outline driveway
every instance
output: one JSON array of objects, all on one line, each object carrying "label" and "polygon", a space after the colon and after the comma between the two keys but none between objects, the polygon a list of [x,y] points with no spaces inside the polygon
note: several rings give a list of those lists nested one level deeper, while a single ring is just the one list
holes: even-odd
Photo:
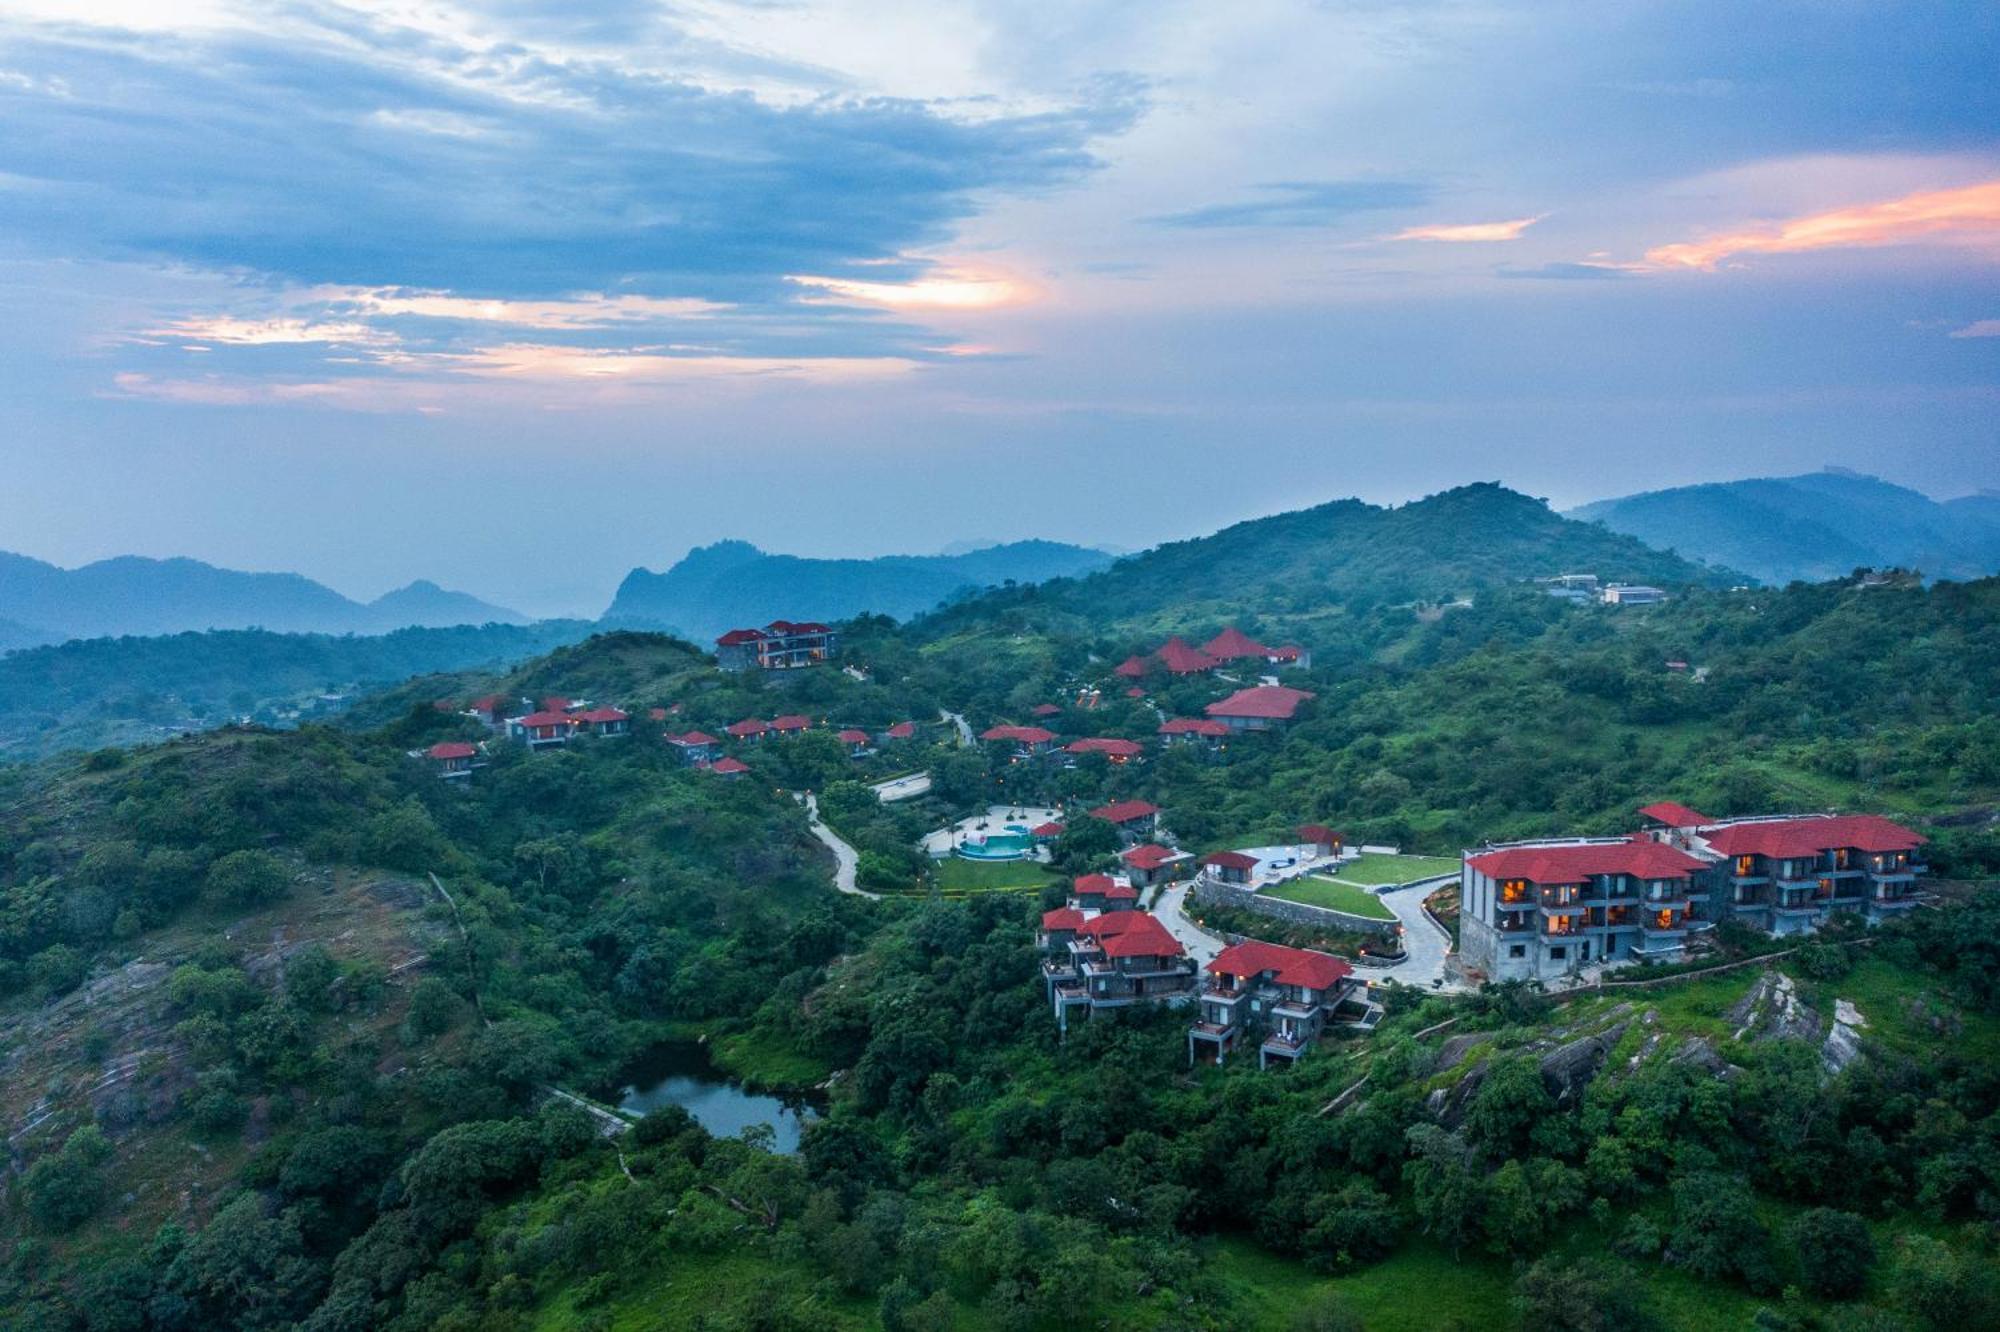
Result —
[{"label": "driveway", "polygon": [[911,775],[876,784],[870,788],[881,802],[890,803],[925,794],[931,789],[931,778],[928,772]]},{"label": "driveway", "polygon": [[1196,960],[1198,967],[1205,967],[1222,949],[1223,941],[1200,927],[1185,914],[1184,904],[1191,885],[1190,881],[1182,881],[1163,888],[1156,899],[1152,909],[1154,915]]},{"label": "driveway", "polygon": [[942,709],[940,715],[941,719],[949,721],[957,731],[959,747],[971,747],[974,743],[974,736],[969,724],[962,715]]},{"label": "driveway", "polygon": [[820,818],[815,794],[808,792],[802,798],[809,817],[809,831],[833,852],[836,862],[834,885],[842,893],[878,900],[879,895],[858,888],[857,880],[858,856],[855,848],[837,836]]},{"label": "driveway", "polygon": [[[1427,990],[1433,988],[1433,981],[1443,979],[1450,946],[1450,936],[1423,912],[1424,898],[1451,880],[1447,877],[1422,880],[1378,893],[1379,899],[1394,912],[1403,928],[1403,943],[1408,956],[1405,961],[1389,968],[1359,968],[1357,973],[1372,979],[1393,979],[1403,984]],[[1459,988],[1448,984],[1441,989]]]}]

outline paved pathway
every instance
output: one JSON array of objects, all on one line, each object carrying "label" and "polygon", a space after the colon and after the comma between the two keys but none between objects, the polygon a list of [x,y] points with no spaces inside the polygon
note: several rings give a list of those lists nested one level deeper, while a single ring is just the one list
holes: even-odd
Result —
[{"label": "paved pathway", "polygon": [[931,789],[932,781],[929,772],[923,772],[875,784],[871,788],[882,803],[890,803],[924,794]]},{"label": "paved pathway", "polygon": [[974,743],[973,733],[966,719],[960,714],[941,709],[940,718],[951,722],[958,733],[959,747],[971,747]]},{"label": "paved pathway", "polygon": [[[1403,928],[1403,943],[1408,955],[1405,961],[1389,968],[1358,968],[1357,973],[1372,979],[1392,978],[1403,984],[1426,989],[1433,989],[1433,981],[1444,979],[1446,959],[1450,948],[1450,936],[1423,912],[1424,898],[1448,881],[1433,878],[1381,892],[1378,896],[1396,915]],[[1447,984],[1438,988],[1450,990],[1458,987]]]},{"label": "paved pathway", "polygon": [[809,831],[832,851],[836,860],[834,886],[842,893],[878,900],[880,895],[859,889],[857,882],[858,855],[854,847],[839,837],[819,817],[816,796],[808,791],[802,798],[809,817]]},{"label": "paved pathway", "polygon": [[1163,887],[1153,904],[1153,914],[1186,948],[1189,954],[1196,959],[1198,968],[1206,966],[1222,949],[1223,941],[1202,928],[1185,914],[1184,903],[1191,886],[1188,880]]}]

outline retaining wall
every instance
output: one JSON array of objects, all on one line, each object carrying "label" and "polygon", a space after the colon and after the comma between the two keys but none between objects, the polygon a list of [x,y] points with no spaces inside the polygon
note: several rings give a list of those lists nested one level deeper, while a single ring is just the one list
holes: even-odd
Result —
[{"label": "retaining wall", "polygon": [[1197,904],[1250,910],[1294,925],[1352,931],[1364,931],[1393,936],[1398,928],[1398,922],[1354,915],[1334,909],[1272,898],[1259,893],[1201,878],[1190,888],[1189,899]]}]

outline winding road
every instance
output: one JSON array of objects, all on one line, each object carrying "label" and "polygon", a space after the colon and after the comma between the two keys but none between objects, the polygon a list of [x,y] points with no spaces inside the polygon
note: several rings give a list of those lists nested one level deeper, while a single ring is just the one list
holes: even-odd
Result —
[{"label": "winding road", "polygon": [[[1433,988],[1433,982],[1443,980],[1451,937],[1422,910],[1425,898],[1449,880],[1448,878],[1422,880],[1378,893],[1379,900],[1394,912],[1403,928],[1403,941],[1407,954],[1405,961],[1388,968],[1367,968],[1364,974],[1372,978],[1393,979],[1403,984],[1426,989]],[[1448,984],[1436,988],[1453,989],[1458,988]]]},{"label": "winding road", "polygon": [[974,743],[974,736],[969,724],[961,714],[940,709],[940,718],[951,722],[958,733],[959,747],[971,747]]},{"label": "winding road", "polygon": [[857,881],[858,855],[854,847],[835,834],[820,818],[815,794],[807,792],[800,797],[809,816],[809,831],[833,852],[836,862],[834,885],[839,892],[879,901],[880,895],[859,889]]},{"label": "winding road", "polygon": [[1190,881],[1181,881],[1164,887],[1154,901],[1152,913],[1187,950],[1199,967],[1204,967],[1223,949],[1223,941],[1197,924],[1184,913],[1185,901],[1191,886]]}]

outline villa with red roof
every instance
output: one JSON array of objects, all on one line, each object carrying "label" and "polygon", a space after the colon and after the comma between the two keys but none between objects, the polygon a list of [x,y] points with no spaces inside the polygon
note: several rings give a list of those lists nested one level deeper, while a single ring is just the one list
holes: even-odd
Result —
[{"label": "villa with red roof", "polygon": [[1173,636],[1154,654],[1161,666],[1171,674],[1178,675],[1200,674],[1214,669],[1220,662],[1202,650],[1194,648],[1179,636]]},{"label": "villa with red roof", "polygon": [[1177,878],[1193,858],[1190,854],[1156,843],[1147,842],[1127,849],[1119,854],[1131,882],[1140,889]]},{"label": "villa with red roof", "polygon": [[1143,677],[1147,671],[1147,664],[1144,658],[1133,654],[1114,668],[1114,674],[1122,678],[1135,679]]},{"label": "villa with red roof", "polygon": [[1230,1052],[1255,1039],[1260,1070],[1275,1060],[1290,1064],[1302,1057],[1317,1040],[1339,1007],[1363,988],[1347,962],[1329,954],[1247,939],[1223,949],[1207,966],[1208,980],[1197,996],[1198,1014],[1188,1033],[1190,1065],[1200,1060],[1222,1064]]},{"label": "villa with red roof", "polygon": [[1132,799],[1115,802],[1089,810],[1090,817],[1102,819],[1113,824],[1128,846],[1152,839],[1157,834],[1159,807],[1143,800]]},{"label": "villa with red roof", "polygon": [[1064,750],[1071,755],[1102,754],[1112,765],[1123,765],[1143,755],[1143,747],[1137,742],[1125,739],[1093,737],[1073,741]]},{"label": "villa with red roof", "polygon": [[577,723],[574,717],[563,711],[543,709],[509,720],[507,724],[510,736],[525,741],[532,750],[567,744],[575,732]]},{"label": "villa with red roof", "polygon": [[748,765],[732,757],[724,757],[709,765],[707,771],[725,778],[736,778],[751,771]]},{"label": "villa with red roof", "polygon": [[605,737],[629,735],[630,721],[629,714],[615,707],[601,706],[572,714],[580,732]]},{"label": "villa with red roof", "polygon": [[859,757],[870,747],[871,738],[866,731],[853,728],[843,728],[836,733],[836,738],[844,745],[848,747],[851,756]]},{"label": "villa with red roof", "polygon": [[467,706],[466,711],[489,727],[497,729],[504,724],[506,711],[514,701],[498,694],[488,694],[472,700]]},{"label": "villa with red roof", "polygon": [[738,671],[753,669],[782,670],[818,665],[831,659],[837,647],[837,634],[823,623],[776,620],[763,628],[734,629],[716,639],[718,664],[723,670]]},{"label": "villa with red roof", "polygon": [[773,718],[769,728],[772,733],[783,735],[792,735],[805,732],[813,726],[810,718],[802,715],[791,714]]},{"label": "villa with red roof", "polygon": [[1282,727],[1292,721],[1301,705],[1316,696],[1311,692],[1280,685],[1261,685],[1241,689],[1221,700],[1207,705],[1205,711],[1209,718],[1222,722],[1231,731],[1258,731]]},{"label": "villa with red roof", "polygon": [[1038,938],[1047,954],[1042,966],[1046,989],[1059,1029],[1066,1032],[1072,1010],[1085,1014],[1142,1003],[1172,1002],[1192,992],[1196,977],[1195,964],[1179,940],[1149,913],[1128,909],[1095,912],[1075,904],[1044,913]]},{"label": "villa with red roof", "polygon": [[478,751],[478,747],[468,742],[456,741],[446,741],[434,744],[424,752],[424,757],[434,764],[440,777],[448,781],[469,779]]},{"label": "villa with red roof", "polygon": [[1166,745],[1190,745],[1211,751],[1223,748],[1231,729],[1225,722],[1213,719],[1173,718],[1162,723],[1157,730]]},{"label": "villa with red roof", "polygon": [[698,730],[692,730],[685,733],[666,733],[663,738],[686,765],[693,767],[705,767],[715,761],[719,754],[720,742],[714,737]]},{"label": "villa with red roof", "polygon": [[1812,932],[1835,911],[1859,911],[1875,922],[1906,912],[1915,906],[1916,877],[1926,871],[1920,860],[1924,837],[1887,819],[1873,815],[1820,815],[1738,819],[1654,833],[1655,837],[1677,843],[1709,865],[1720,917],[1742,919],[1780,936]]},{"label": "villa with red roof", "polygon": [[914,738],[916,733],[916,725],[914,721],[902,721],[889,726],[881,734],[881,740],[885,743],[910,740]]},{"label": "villa with red roof", "polygon": [[1052,752],[1057,737],[1054,732],[1038,726],[997,725],[979,733],[979,741],[990,743],[1011,743],[1015,746],[1014,761],[1036,757]]},{"label": "villa with red roof", "polygon": [[771,729],[768,723],[758,718],[748,718],[731,724],[725,728],[726,733],[731,739],[741,742],[754,742],[761,741]]},{"label": "villa with red roof", "polygon": [[1037,704],[1031,711],[1032,716],[1044,719],[1060,715],[1062,711],[1061,706],[1051,703]]}]

